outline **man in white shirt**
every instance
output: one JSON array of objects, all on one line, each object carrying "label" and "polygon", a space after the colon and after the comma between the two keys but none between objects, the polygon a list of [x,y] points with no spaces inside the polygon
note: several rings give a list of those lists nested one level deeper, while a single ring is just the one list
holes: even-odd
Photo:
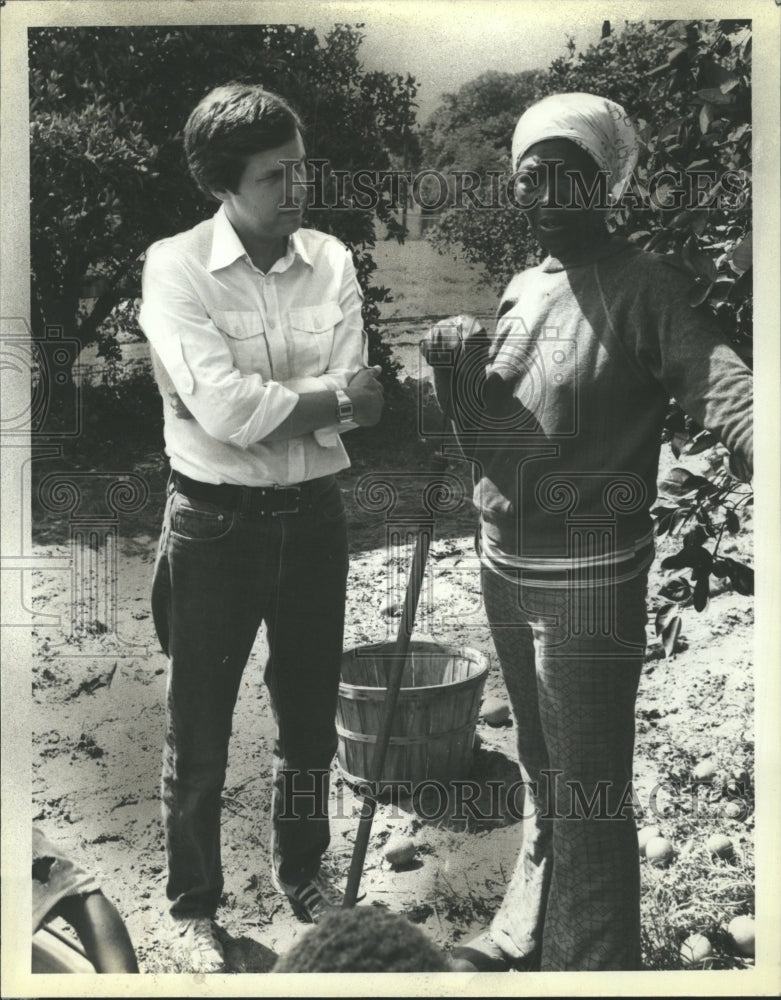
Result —
[{"label": "man in white shirt", "polygon": [[305,153],[300,119],[282,99],[256,86],[230,83],[209,93],[193,111],[184,130],[188,167],[201,189],[222,203],[215,217],[149,248],[144,269],[140,323],[150,343],[164,406],[165,443],[172,469],[151,599],[156,629],[169,661],[162,788],[172,935],[193,972],[224,969],[222,948],[213,920],[223,887],[220,853],[220,796],[224,781],[232,716],[242,674],[262,620],[266,623],[270,653],[264,676],[277,724],[272,807],[272,879],[301,915],[314,921],[337,901],[320,874],[320,859],[329,842],[328,771],[336,749],[335,714],[342,647],[347,561],[346,521],[335,473],[350,464],[340,438],[342,431],[378,422],[383,392],[368,362],[361,315],[362,298],[350,252],[334,237],[300,228],[305,199]]}]

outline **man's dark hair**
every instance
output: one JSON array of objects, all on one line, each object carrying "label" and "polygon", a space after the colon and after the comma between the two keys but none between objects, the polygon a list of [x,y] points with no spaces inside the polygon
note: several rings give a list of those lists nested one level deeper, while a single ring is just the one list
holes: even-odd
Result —
[{"label": "man's dark hair", "polygon": [[305,934],[300,941],[278,959],[272,971],[276,973],[339,972],[449,972],[450,967],[444,955],[426,935],[403,916],[375,906],[360,906],[352,909],[336,909]]},{"label": "man's dark hair", "polygon": [[238,83],[228,83],[209,92],[191,112],[184,129],[184,145],[190,172],[201,190],[212,198],[214,189],[237,190],[248,156],[278,147],[295,138],[296,132],[304,132],[299,115],[284,99],[258,85]]}]

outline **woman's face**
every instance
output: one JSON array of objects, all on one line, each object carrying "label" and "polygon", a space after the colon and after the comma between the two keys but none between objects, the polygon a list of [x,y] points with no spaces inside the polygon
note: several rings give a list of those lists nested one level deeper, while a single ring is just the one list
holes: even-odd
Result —
[{"label": "woman's face", "polygon": [[605,238],[604,212],[607,207],[607,179],[590,155],[570,140],[557,138],[542,141],[531,146],[524,154],[516,170],[516,198],[527,216],[533,235],[549,254],[561,258],[585,255],[590,247]]}]

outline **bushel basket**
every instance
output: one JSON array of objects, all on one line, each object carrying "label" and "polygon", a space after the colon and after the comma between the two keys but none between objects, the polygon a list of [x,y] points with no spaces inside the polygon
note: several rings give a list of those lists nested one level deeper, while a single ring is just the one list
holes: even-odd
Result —
[{"label": "bushel basket", "polygon": [[[448,646],[428,641],[411,641],[406,656],[401,688],[382,774],[381,782],[436,780],[444,782],[467,777],[471,766],[475,732],[488,665],[487,657],[472,648]],[[348,779],[354,782],[371,779],[370,771],[387,684],[387,677],[393,661],[394,642],[356,647],[343,652],[337,711],[337,729],[339,741],[339,764]]]}]

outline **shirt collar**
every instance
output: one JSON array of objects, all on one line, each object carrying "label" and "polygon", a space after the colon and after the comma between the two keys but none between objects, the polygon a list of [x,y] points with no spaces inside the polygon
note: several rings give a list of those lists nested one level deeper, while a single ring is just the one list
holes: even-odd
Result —
[{"label": "shirt collar", "polygon": [[222,204],[213,218],[213,230],[211,250],[208,266],[210,272],[230,265],[236,260],[245,256],[246,251],[238,235],[228,220]]},{"label": "shirt collar", "polygon": [[307,266],[313,267],[311,259],[307,251],[301,233],[300,229],[294,232],[288,239],[288,254],[297,254]]},{"label": "shirt collar", "polygon": [[[220,206],[213,218],[213,231],[211,249],[207,270],[212,271],[229,266],[239,259],[248,258],[246,250],[238,235],[225,214],[224,206]],[[274,263],[269,273],[276,271],[283,271],[290,267],[296,255],[300,257],[305,264],[312,268],[312,263],[298,229],[288,239],[286,254]]]}]

